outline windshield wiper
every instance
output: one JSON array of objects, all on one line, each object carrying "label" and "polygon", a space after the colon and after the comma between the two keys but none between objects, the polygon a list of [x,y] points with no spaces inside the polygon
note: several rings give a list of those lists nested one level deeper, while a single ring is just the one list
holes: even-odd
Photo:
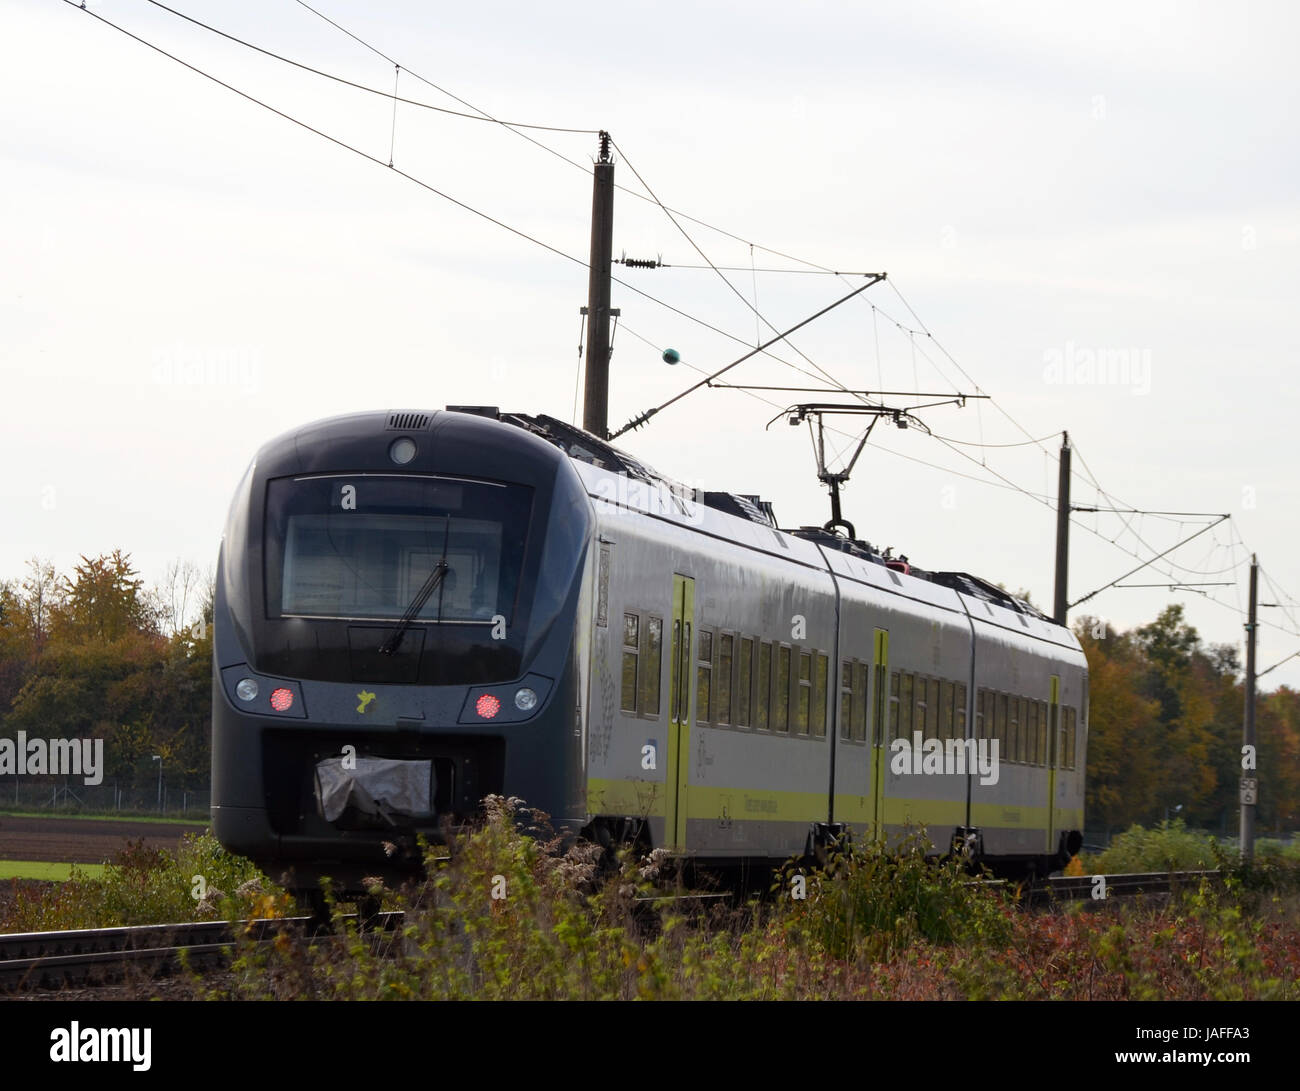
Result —
[{"label": "windshield wiper", "polygon": [[439,560],[404,612],[394,630],[378,649],[380,654],[391,655],[396,652],[404,634],[411,625],[415,617],[422,609],[435,589],[440,585],[447,572],[449,567],[444,560]]}]

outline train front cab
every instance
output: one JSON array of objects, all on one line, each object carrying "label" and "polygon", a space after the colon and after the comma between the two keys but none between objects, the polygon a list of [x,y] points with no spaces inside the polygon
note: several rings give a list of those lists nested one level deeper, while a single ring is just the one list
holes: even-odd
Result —
[{"label": "train front cab", "polygon": [[591,507],[564,454],[521,429],[466,413],[363,414],[319,423],[264,446],[238,489],[218,562],[213,685],[213,827],[218,840],[294,888],[310,888],[328,874],[342,890],[357,889],[363,877],[417,870],[417,834],[437,841],[445,830],[474,816],[483,797],[506,789],[550,814],[557,825],[581,824],[584,801],[581,738],[575,736],[578,673],[575,628],[592,531]]}]

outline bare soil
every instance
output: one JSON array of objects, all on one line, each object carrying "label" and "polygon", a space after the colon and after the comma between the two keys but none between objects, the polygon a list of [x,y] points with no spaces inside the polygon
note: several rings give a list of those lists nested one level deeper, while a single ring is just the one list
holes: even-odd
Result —
[{"label": "bare soil", "polygon": [[186,833],[202,833],[207,827],[203,824],[165,824],[123,820],[95,820],[61,817],[35,818],[0,815],[0,859],[88,863],[101,863],[111,858],[130,841],[141,840],[149,847],[175,851]]}]

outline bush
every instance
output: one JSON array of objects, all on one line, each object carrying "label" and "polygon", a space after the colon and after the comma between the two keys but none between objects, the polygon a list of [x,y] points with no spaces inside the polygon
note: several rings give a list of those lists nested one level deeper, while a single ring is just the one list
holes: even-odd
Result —
[{"label": "bush", "polygon": [[257,899],[281,897],[280,907],[287,907],[287,901],[248,860],[225,851],[211,834],[186,835],[175,853],[146,847],[141,841],[131,842],[106,865],[101,879],[93,879],[73,866],[70,880],[47,889],[38,900],[15,903],[2,926],[9,931],[45,931],[225,919],[254,912]]},{"label": "bush", "polygon": [[1174,819],[1149,830],[1140,825],[1136,825],[1117,836],[1106,850],[1096,857],[1083,861],[1091,874],[1141,873],[1214,869],[1218,865],[1213,838],[1187,830],[1181,819]]},{"label": "bush", "polygon": [[[284,933],[273,944],[242,943],[232,986],[213,995],[266,999],[739,999],[831,995],[835,985],[824,958],[780,912],[767,916],[757,907],[719,914],[710,922],[690,921],[674,902],[650,899],[657,881],[671,880],[662,849],[642,858],[624,851],[611,875],[602,879],[598,871],[600,849],[584,842],[569,844],[547,835],[543,819],[516,800],[488,797],[485,822],[454,840],[449,860],[440,867],[429,860],[429,878],[416,889],[401,892],[395,904],[406,911],[400,935],[364,934],[336,913],[333,936],[306,940]],[[534,838],[519,827],[528,820],[540,836]]]},{"label": "bush", "polygon": [[[922,940],[941,946],[980,939],[1003,944],[1008,933],[1003,895],[977,885],[957,857],[936,860],[924,831],[909,831],[901,844],[887,847],[882,841],[869,841],[833,855],[825,868],[808,877],[808,898],[801,900],[789,898],[794,920],[805,925],[830,959],[852,959],[860,955],[879,961]],[[788,868],[784,878],[787,898],[793,876]]]}]

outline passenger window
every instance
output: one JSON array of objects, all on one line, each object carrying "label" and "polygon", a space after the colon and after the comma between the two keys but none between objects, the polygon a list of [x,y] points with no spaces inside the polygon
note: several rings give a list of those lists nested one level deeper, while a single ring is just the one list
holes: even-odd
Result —
[{"label": "passenger window", "polygon": [[824,738],[826,734],[827,696],[829,677],[829,657],[818,652],[815,656],[815,664],[813,684],[812,732],[815,738]]},{"label": "passenger window", "polygon": [[955,714],[956,738],[966,739],[967,717],[967,686],[963,683],[956,683],[955,690]]},{"label": "passenger window", "polygon": [[773,730],[784,732],[789,732],[789,709],[791,686],[791,647],[780,644],[777,648],[777,664],[773,705]]},{"label": "passenger window", "polygon": [[717,679],[716,678],[717,700],[716,722],[720,724],[731,724],[733,654],[734,638],[732,634],[720,634],[719,639]]},{"label": "passenger window", "polygon": [[[853,665],[853,688],[855,696],[854,713],[852,724],[852,737],[856,740],[865,742],[867,738],[867,715],[868,705],[867,680],[868,676],[866,665],[860,662]],[[878,676],[878,687],[883,688],[884,671],[881,667],[877,672]]]},{"label": "passenger window", "polygon": [[[1038,721],[1040,738],[1045,745],[1050,736],[1048,716],[1048,707],[1046,702],[1037,702],[1038,710]],[[1061,759],[1058,753],[1053,763],[1059,768]],[[1058,752],[1060,745],[1059,740],[1058,743]]]},{"label": "passenger window", "polygon": [[953,704],[954,700],[953,683],[945,680],[941,684],[941,695],[940,699],[941,713],[941,721],[939,733],[939,737],[944,740],[948,740],[954,738],[954,711]]},{"label": "passenger window", "polygon": [[942,738],[942,726],[940,696],[941,688],[939,680],[931,678],[927,683],[927,733],[929,737]]},{"label": "passenger window", "polygon": [[754,642],[751,638],[741,637],[740,642],[740,658],[739,656],[736,699],[737,709],[736,721],[738,726],[745,727],[751,726],[752,671]]},{"label": "passenger window", "polygon": [[987,729],[987,722],[985,718],[983,709],[985,692],[983,688],[977,689],[975,713],[976,725],[976,739],[984,739],[988,738]]},{"label": "passenger window", "polygon": [[772,652],[772,645],[768,642],[763,642],[759,645],[757,704],[757,714],[756,727],[764,729],[769,728],[770,679]]},{"label": "passenger window", "polygon": [[907,672],[902,672],[901,677],[899,737],[906,738],[910,743],[912,739],[915,701],[914,694],[914,676]]},{"label": "passenger window", "polygon": [[889,732],[891,740],[899,737],[901,708],[900,685],[900,672],[892,672],[890,678]]},{"label": "passenger window", "polygon": [[661,672],[663,623],[662,619],[651,616],[646,619],[639,690],[640,694],[639,710],[643,715],[658,717],[660,709],[660,678]]},{"label": "passenger window", "polygon": [[1013,697],[1012,700],[1018,709],[1017,717],[1026,751],[1026,761],[1032,764],[1037,764],[1039,760],[1036,732],[1030,731],[1027,709],[1027,700],[1022,697]]},{"label": "passenger window", "polygon": [[621,710],[635,713],[637,709],[639,640],[639,614],[625,614],[623,628]]},{"label": "passenger window", "polygon": [[994,700],[995,712],[995,733],[1000,742],[1000,750],[1006,753],[1009,760],[1017,760],[1014,743],[1014,736],[1008,732],[1007,703],[1007,694],[997,693]]},{"label": "passenger window", "polygon": [[1035,762],[1039,764],[1045,764],[1045,755],[1039,750],[1039,738],[1038,707],[1036,702],[1032,701],[1025,702],[1022,698],[1022,704],[1026,705],[1026,722],[1029,736],[1033,742],[1036,754]]},{"label": "passenger window", "polygon": [[844,659],[841,663],[840,692],[840,728],[839,735],[841,739],[846,740],[853,738],[853,730],[855,705],[852,686],[853,680],[853,663]]},{"label": "passenger window", "polygon": [[696,699],[697,709],[697,722],[708,723],[711,719],[712,673],[712,631],[701,629],[698,634],[697,687]]},{"label": "passenger window", "polygon": [[805,735],[809,734],[809,720],[811,700],[811,652],[800,652],[798,660],[798,686],[796,696],[795,721],[795,729],[798,734]]}]

